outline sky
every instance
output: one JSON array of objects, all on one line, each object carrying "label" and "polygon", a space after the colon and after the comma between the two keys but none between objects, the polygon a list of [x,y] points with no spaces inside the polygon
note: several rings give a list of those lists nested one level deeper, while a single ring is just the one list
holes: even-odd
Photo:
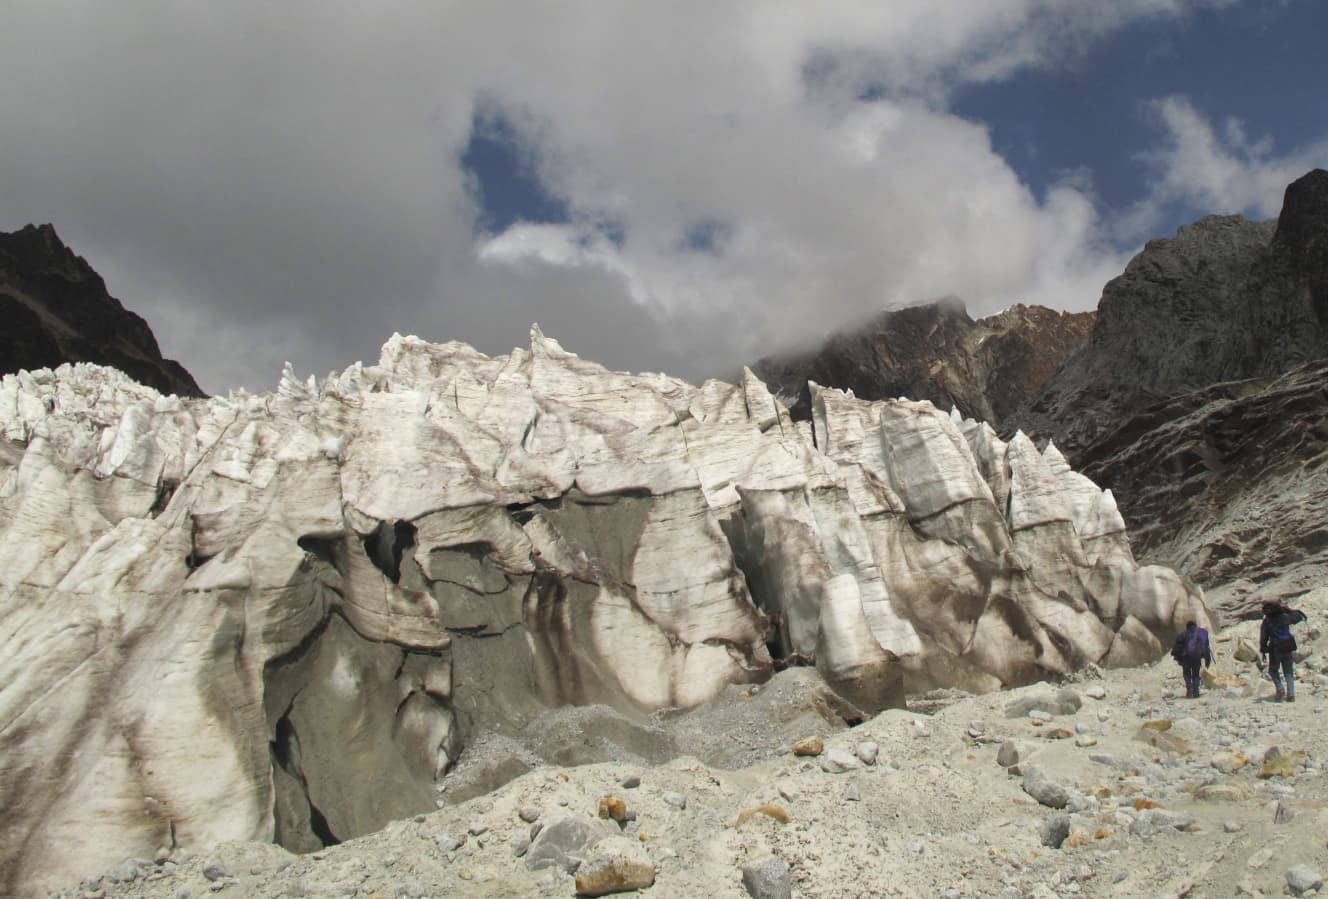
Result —
[{"label": "sky", "polygon": [[466,342],[492,355],[526,344],[532,322],[573,352],[616,369],[732,379],[741,365],[776,351],[808,347],[885,309],[957,294],[976,318],[1022,301],[1072,311],[1095,308],[1103,287],[1147,241],[1209,213],[1275,218],[1286,183],[1327,162],[1328,5],[1318,0],[742,0],[453,2],[250,0],[189,4],[157,0],[8,0],[0,33],[0,231],[46,221],[103,275],[112,294],[149,321],[166,356],[180,360],[209,392],[273,389],[286,361],[303,377],[374,361],[392,332]]}]

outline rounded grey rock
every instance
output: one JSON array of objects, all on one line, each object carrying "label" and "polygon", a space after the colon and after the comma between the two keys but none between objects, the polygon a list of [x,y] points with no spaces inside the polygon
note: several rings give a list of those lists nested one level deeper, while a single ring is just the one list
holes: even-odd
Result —
[{"label": "rounded grey rock", "polygon": [[1284,873],[1289,888],[1297,895],[1301,895],[1308,891],[1318,889],[1323,883],[1323,877],[1313,868],[1308,865],[1303,864],[1292,867]]},{"label": "rounded grey rock", "polygon": [[1039,833],[1042,845],[1052,848],[1060,848],[1070,833],[1071,825],[1071,819],[1068,814],[1060,813],[1052,816],[1044,822]]},{"label": "rounded grey rock", "polygon": [[217,881],[231,876],[229,870],[219,861],[214,859],[207,862],[203,869],[203,876],[210,881]]},{"label": "rounded grey rock", "polygon": [[787,863],[779,856],[771,856],[762,861],[744,866],[742,870],[743,884],[752,899],[791,899],[791,877]]},{"label": "rounded grey rock", "polygon": [[1051,808],[1064,808],[1070,800],[1070,791],[1063,785],[1051,779],[1040,766],[1034,765],[1028,768],[1023,777],[1022,787],[1025,792],[1040,803]]}]

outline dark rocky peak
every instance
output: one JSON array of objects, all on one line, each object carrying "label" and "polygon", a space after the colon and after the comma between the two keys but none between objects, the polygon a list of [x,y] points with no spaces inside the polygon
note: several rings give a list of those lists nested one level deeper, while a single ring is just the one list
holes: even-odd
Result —
[{"label": "dark rocky peak", "polygon": [[1275,237],[1276,244],[1290,253],[1299,253],[1311,256],[1316,253],[1321,260],[1328,249],[1328,171],[1315,169],[1293,182],[1287,187]]},{"label": "dark rocky peak", "polygon": [[805,418],[809,412],[808,381],[845,390],[867,400],[903,397],[930,401],[942,409],[957,408],[964,416],[996,423],[1042,386],[1074,347],[1086,337],[1094,318],[1094,313],[1063,313],[1037,306],[1016,305],[996,315],[974,321],[961,300],[951,297],[940,301],[883,312],[859,328],[834,334],[817,350],[807,353],[765,357],[754,366],[755,372],[790,403],[794,418]]},{"label": "dark rocky peak", "polygon": [[163,358],[151,329],[141,317],[128,310],[108,292],[105,283],[88,262],[65,245],[51,224],[29,225],[13,233],[0,233],[0,319],[6,323],[0,334],[0,373],[55,367],[66,362],[91,362],[116,367],[135,379],[162,392],[188,396],[204,395],[193,377],[179,363]]},{"label": "dark rocky peak", "polygon": [[1274,241],[1274,250],[1294,272],[1298,270],[1303,277],[1303,285],[1311,311],[1320,326],[1328,325],[1328,171],[1316,168],[1287,187]]}]

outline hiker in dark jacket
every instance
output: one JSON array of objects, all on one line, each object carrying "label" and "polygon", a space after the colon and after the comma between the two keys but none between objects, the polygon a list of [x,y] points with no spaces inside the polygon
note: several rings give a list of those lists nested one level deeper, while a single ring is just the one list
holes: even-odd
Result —
[{"label": "hiker in dark jacket", "polygon": [[1264,602],[1263,607],[1263,618],[1260,631],[1260,652],[1264,659],[1276,689],[1274,701],[1295,702],[1294,665],[1293,655],[1298,645],[1290,630],[1292,625],[1307,620],[1303,612],[1288,608],[1276,602]]},{"label": "hiker in dark jacket", "polygon": [[1200,665],[1211,666],[1212,657],[1207,630],[1197,626],[1196,621],[1187,621],[1186,630],[1177,635],[1171,654],[1181,666],[1187,690],[1186,698],[1197,698],[1200,694]]}]

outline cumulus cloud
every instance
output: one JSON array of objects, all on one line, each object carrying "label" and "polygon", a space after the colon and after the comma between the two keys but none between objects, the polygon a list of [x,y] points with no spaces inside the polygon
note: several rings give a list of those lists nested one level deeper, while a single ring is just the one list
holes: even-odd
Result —
[{"label": "cumulus cloud", "polygon": [[[993,149],[985,126],[950,114],[946,99],[959,85],[1007,77],[1026,67],[1051,67],[1125,25],[1231,0],[951,0],[626,3],[427,4],[388,0],[370,5],[236,2],[200,5],[18,2],[7,8],[0,50],[12,75],[1,81],[0,228],[48,220],[107,277],[111,290],[151,321],[166,351],[186,362],[208,390],[271,387],[287,358],[301,371],[323,372],[369,358],[393,329],[500,353],[522,341],[533,320],[571,349],[615,367],[664,370],[690,378],[731,374],[739,364],[791,343],[813,341],[886,306],[957,293],[980,315],[1020,300],[1087,309],[1123,261],[1084,181],[1070,179],[1037,196]],[[567,214],[566,222],[519,222],[492,234],[484,226],[481,194],[462,162],[475,123],[491,125],[501,115],[533,176]],[[1274,160],[1230,128],[1204,143],[1180,102],[1170,101],[1177,154],[1161,189],[1192,197],[1223,189],[1260,197]],[[1229,157],[1260,172],[1238,187],[1218,163]]]},{"label": "cumulus cloud", "polygon": [[1150,104],[1152,112],[1165,131],[1162,145],[1144,155],[1156,174],[1150,196],[1125,221],[1137,232],[1146,232],[1161,215],[1166,204],[1181,202],[1216,213],[1242,213],[1260,218],[1273,218],[1278,214],[1286,185],[1328,159],[1328,138],[1278,154],[1270,137],[1251,138],[1244,123],[1232,117],[1215,123],[1196,109],[1188,98],[1169,95]]}]

